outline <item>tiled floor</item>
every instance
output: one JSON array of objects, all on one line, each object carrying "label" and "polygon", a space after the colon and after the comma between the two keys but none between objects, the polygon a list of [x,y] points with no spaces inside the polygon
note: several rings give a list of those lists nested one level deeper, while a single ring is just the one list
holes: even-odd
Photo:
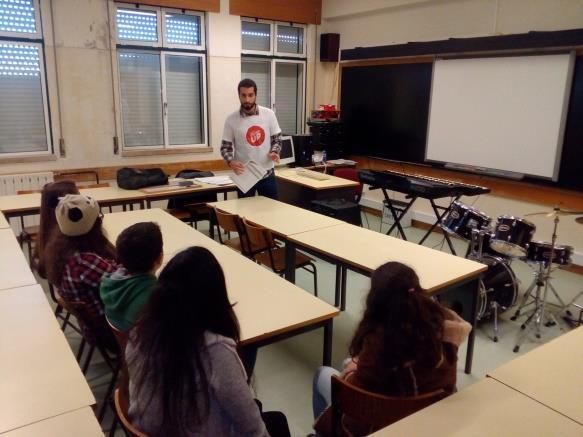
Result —
[{"label": "tiled floor", "polygon": [[[311,387],[313,374],[321,363],[322,345],[322,332],[318,330],[260,349],[253,381],[253,385],[265,409],[281,410],[287,415],[293,436],[302,436],[310,433],[312,424]],[[462,389],[485,376],[486,372],[518,356],[512,351],[521,321],[510,321],[513,309],[501,315],[500,328],[500,342],[494,343],[489,337],[491,333],[491,323],[484,323],[479,326],[476,340],[473,371],[470,376],[462,372],[465,356],[465,345],[460,348],[458,370],[458,388]],[[362,313],[363,303],[370,281],[363,276],[350,272],[348,278],[347,310],[334,320],[333,365],[338,366],[346,356],[348,344]],[[565,301],[571,300],[583,287],[582,277],[559,269],[553,275],[553,284]],[[88,376],[88,380],[98,400],[102,398],[109,379],[106,366],[99,357],[94,357]],[[335,271],[332,266],[324,262],[317,262],[320,298],[333,303]],[[542,339],[537,339],[531,335],[521,348],[520,355],[561,334],[561,330],[569,329],[562,322],[557,326],[543,329]],[[524,291],[533,280],[530,267],[518,259],[512,263],[512,268],[520,281],[520,290]],[[299,269],[296,284],[311,293],[313,288],[311,275]],[[440,235],[434,233],[424,244],[430,247],[448,249]],[[66,335],[75,352],[79,343],[79,336],[69,329]],[[409,240],[418,241],[423,233],[417,229],[406,229]],[[368,215],[369,226],[375,230],[379,230],[379,218]],[[466,247],[462,241],[455,240],[457,253],[464,253]],[[112,413],[108,412],[102,428],[108,431]],[[201,225],[200,230],[205,231],[205,225]],[[544,377],[544,375],[533,375],[533,377]],[[119,430],[117,435],[123,435]]]}]

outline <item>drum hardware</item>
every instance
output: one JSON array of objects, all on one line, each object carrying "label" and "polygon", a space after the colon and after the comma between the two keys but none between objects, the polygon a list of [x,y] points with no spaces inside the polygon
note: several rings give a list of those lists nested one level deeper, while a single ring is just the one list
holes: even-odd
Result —
[{"label": "drum hardware", "polygon": [[[563,308],[566,314],[563,318],[569,323],[576,326],[581,326],[583,323],[583,303],[577,303],[578,299],[583,296],[583,291],[578,294],[565,306]],[[571,311],[569,309],[572,305],[579,310],[579,316],[577,320],[573,319]],[[583,225],[583,216],[575,218],[575,222]]]},{"label": "drum hardware", "polygon": [[535,273],[535,279],[524,295],[520,306],[512,318],[513,321],[520,315],[520,311],[525,305],[533,290],[535,290],[534,301],[534,309],[522,325],[517,337],[517,340],[513,350],[515,353],[519,351],[521,345],[526,338],[528,332],[534,328],[536,338],[541,338],[541,327],[545,319],[546,321],[545,326],[551,326],[557,324],[555,316],[549,311],[547,311],[547,303],[548,289],[550,288],[564,308],[565,304],[560,298],[551,283],[551,273],[555,258],[555,252],[559,219],[563,215],[580,214],[580,212],[568,211],[555,207],[552,212],[546,212],[532,213],[527,215],[539,215],[544,214],[549,218],[553,218],[554,224],[552,238],[548,254],[543,257],[543,261],[537,261],[538,269]]}]

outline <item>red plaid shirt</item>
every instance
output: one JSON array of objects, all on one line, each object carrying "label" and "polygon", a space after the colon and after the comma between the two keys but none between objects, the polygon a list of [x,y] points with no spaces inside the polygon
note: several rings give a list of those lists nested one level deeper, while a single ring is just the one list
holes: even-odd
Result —
[{"label": "red plaid shirt", "polygon": [[116,266],[113,261],[105,259],[94,253],[90,252],[80,252],[70,257],[65,267],[59,291],[60,296],[66,301],[82,301],[88,304],[88,308],[94,315],[99,317],[104,315],[104,305],[99,294],[99,290],[102,277],[107,273],[111,273],[116,270]]}]

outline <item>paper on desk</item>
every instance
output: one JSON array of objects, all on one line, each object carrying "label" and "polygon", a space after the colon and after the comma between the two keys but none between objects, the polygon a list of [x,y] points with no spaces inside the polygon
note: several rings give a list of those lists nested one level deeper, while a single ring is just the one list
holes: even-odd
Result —
[{"label": "paper on desk", "polygon": [[263,167],[254,161],[250,161],[245,164],[245,170],[241,175],[237,175],[233,172],[230,176],[232,180],[243,193],[245,193],[251,189],[255,184],[264,177],[267,172]]},{"label": "paper on desk", "polygon": [[227,185],[234,183],[228,175],[226,176],[216,176],[208,177],[196,178],[194,179],[195,181],[209,184],[214,185],[220,185],[218,186]]}]

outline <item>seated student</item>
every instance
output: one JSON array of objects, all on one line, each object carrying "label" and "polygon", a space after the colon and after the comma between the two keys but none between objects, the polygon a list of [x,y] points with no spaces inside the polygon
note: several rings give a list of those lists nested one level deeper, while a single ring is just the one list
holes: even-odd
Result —
[{"label": "seated student", "polygon": [[53,230],[58,228],[55,215],[55,210],[60,198],[68,194],[80,194],[77,188],[74,181],[65,180],[56,182],[48,183],[44,185],[41,195],[40,220],[38,235],[35,244],[33,254],[33,258],[36,262],[36,268],[40,276],[46,279],[46,270],[42,260],[44,259],[43,255],[46,244]]},{"label": "seated student", "polygon": [[[221,266],[209,250],[201,247],[192,247],[177,254],[163,269],[150,297],[130,334],[126,352],[130,382],[129,386],[130,400],[129,416],[138,429],[150,436],[265,436],[269,435],[259,409],[253,398],[243,366],[237,354],[236,345],[239,338],[239,324],[228,298],[224,274]],[[290,435],[283,417],[285,432],[278,435]]]},{"label": "seated student", "polygon": [[[345,359],[343,373],[329,367],[320,367],[314,379],[313,402],[314,416],[317,420],[315,429],[325,435],[330,423],[330,414],[321,414],[331,403],[331,376],[335,374],[345,378],[353,384],[368,391],[391,396],[415,396],[442,389],[451,394],[456,390],[457,347],[465,340],[471,330],[471,326],[456,314],[428,297],[420,286],[416,273],[409,267],[397,262],[389,262],[376,269],[371,278],[371,288],[367,297],[365,312],[351,342],[349,350],[351,358]],[[367,430],[366,425],[353,423],[353,431],[359,433]]]},{"label": "seated student", "polygon": [[118,330],[127,331],[134,324],[136,317],[148,299],[152,289],[156,282],[155,273],[161,265],[163,260],[162,244],[162,236],[159,226],[152,222],[142,222],[133,225],[125,229],[118,237],[116,241],[116,248],[118,260],[120,264],[115,272],[105,276],[101,281],[100,294],[105,306],[105,312],[108,319]]},{"label": "seated student", "polygon": [[[56,208],[55,214],[60,232],[52,232],[43,254],[43,262],[46,268],[48,280],[58,288],[58,292],[65,302],[81,301],[86,303],[94,317],[104,317],[104,306],[99,295],[99,288],[102,276],[115,270],[115,249],[108,241],[102,231],[102,220],[98,203],[93,199],[87,196],[70,194],[62,197]],[[84,335],[92,335],[84,326]]]}]

